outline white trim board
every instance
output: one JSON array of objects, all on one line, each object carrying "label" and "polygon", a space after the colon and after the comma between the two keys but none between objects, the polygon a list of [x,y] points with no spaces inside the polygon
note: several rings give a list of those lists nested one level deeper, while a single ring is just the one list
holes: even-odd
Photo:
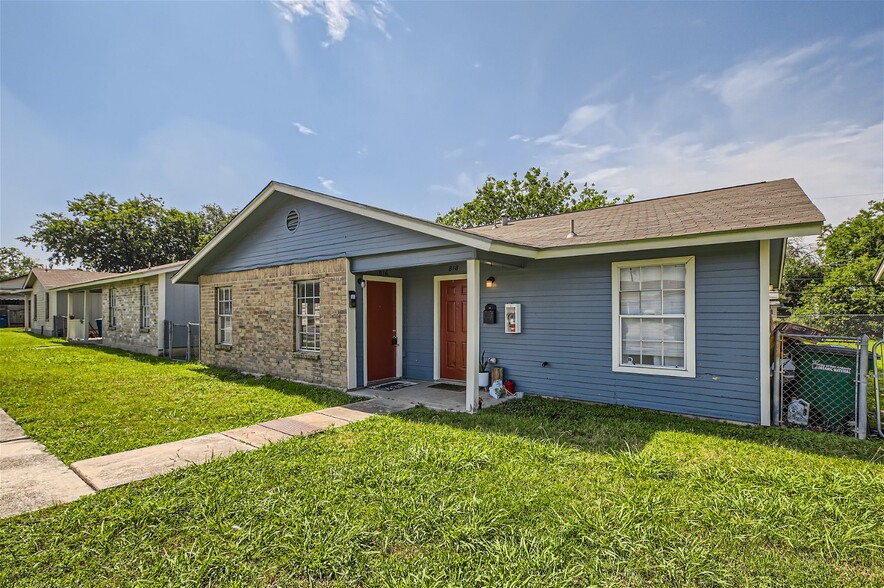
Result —
[{"label": "white trim board", "polygon": [[760,315],[760,346],[759,350],[760,366],[759,384],[760,390],[760,425],[765,426],[771,425],[771,393],[770,370],[771,361],[770,354],[770,258],[770,240],[759,241],[760,303],[759,311]]},{"label": "white trim board", "polygon": [[[396,277],[362,275],[362,281],[391,282],[396,284],[396,334],[398,341],[396,356],[396,378],[401,378],[403,374],[402,366],[404,337],[403,326],[403,297],[402,293],[403,279]],[[368,348],[368,337],[367,314],[368,290],[367,285],[362,291],[363,359],[363,387],[369,385],[367,360]]]},{"label": "white trim board", "polygon": [[[611,263],[612,321],[612,371],[617,372],[662,376],[696,378],[696,319],[695,298],[696,294],[695,273],[695,256],[681,257],[662,258],[615,262]],[[685,264],[685,339],[684,344],[685,370],[650,366],[621,366],[620,305],[620,269],[657,264]]]},{"label": "white trim board", "polygon": [[438,275],[434,276],[433,308],[433,323],[434,327],[433,338],[433,359],[434,363],[433,370],[433,376],[434,380],[441,380],[441,348],[440,344],[441,332],[441,298],[440,289],[442,281],[461,280],[467,279],[467,274],[450,274],[448,275]]},{"label": "white trim board", "polygon": [[347,299],[346,304],[347,312],[346,316],[347,332],[347,355],[348,389],[356,389],[358,377],[357,364],[356,336],[357,308],[350,308],[349,293],[352,291],[358,295],[358,290],[355,276],[350,270],[350,260],[346,259],[346,275]]}]

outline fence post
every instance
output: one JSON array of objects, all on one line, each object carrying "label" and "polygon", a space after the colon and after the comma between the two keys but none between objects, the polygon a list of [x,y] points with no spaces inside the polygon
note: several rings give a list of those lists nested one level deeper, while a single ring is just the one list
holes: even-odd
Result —
[{"label": "fence post", "polygon": [[859,361],[860,364],[857,370],[858,386],[858,407],[856,418],[856,437],[859,439],[865,439],[867,435],[868,403],[867,395],[868,389],[868,372],[869,338],[866,334],[861,337]]},{"label": "fence post", "polygon": [[775,331],[774,336],[774,352],[772,396],[772,423],[775,427],[781,425],[781,416],[782,412],[781,405],[782,393],[781,395],[782,379],[781,344],[781,331]]}]

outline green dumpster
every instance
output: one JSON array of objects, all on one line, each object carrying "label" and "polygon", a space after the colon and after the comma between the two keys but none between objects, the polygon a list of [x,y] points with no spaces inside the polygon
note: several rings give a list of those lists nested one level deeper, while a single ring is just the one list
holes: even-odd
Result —
[{"label": "green dumpster", "polygon": [[[791,351],[796,368],[796,375],[792,395],[810,403],[810,425],[824,428],[829,430],[846,432],[854,427],[855,411],[856,377],[858,350],[854,348],[838,346],[801,344],[794,347]],[[790,399],[784,399],[787,404]]]}]

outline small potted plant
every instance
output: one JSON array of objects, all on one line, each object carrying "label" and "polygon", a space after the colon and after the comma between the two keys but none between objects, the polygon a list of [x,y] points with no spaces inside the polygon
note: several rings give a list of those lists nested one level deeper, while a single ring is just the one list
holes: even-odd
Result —
[{"label": "small potted plant", "polygon": [[479,365],[478,382],[478,386],[481,388],[487,388],[490,383],[490,374],[487,370],[487,367],[491,360],[485,360],[485,352],[483,352],[480,359]]}]

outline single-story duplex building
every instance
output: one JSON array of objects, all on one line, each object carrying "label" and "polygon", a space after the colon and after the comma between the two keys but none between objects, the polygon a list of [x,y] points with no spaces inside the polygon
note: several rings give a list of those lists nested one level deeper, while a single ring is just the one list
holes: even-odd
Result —
[{"label": "single-story duplex building", "polygon": [[573,213],[514,221],[463,230],[272,181],[206,246],[177,273],[173,281],[200,285],[203,362],[350,390],[394,378],[464,382],[466,410],[478,409],[479,356],[495,357],[520,392],[648,408],[763,425],[770,424],[770,288],[780,282],[787,238],[819,234],[824,218],[793,178],[640,201]]},{"label": "single-story duplex building", "polygon": [[68,338],[76,340],[83,339],[83,325],[101,319],[101,343],[106,346],[152,355],[162,354],[164,350],[171,353],[174,348],[184,348],[186,344],[186,324],[199,321],[199,289],[196,285],[172,283],[172,277],[186,262],[180,261],[103,277],[57,289],[58,294],[73,300],[90,292],[98,292],[98,306],[85,318],[71,315],[68,320]]},{"label": "single-story duplex building", "polygon": [[58,288],[73,285],[100,278],[117,275],[113,273],[71,269],[47,269],[34,266],[28,274],[22,291],[26,296],[25,329],[37,334],[57,336],[65,336],[69,333],[67,317],[71,315],[98,317],[100,310],[100,297],[93,292],[85,292],[70,302],[66,293],[59,293]]},{"label": "single-story duplex building", "polygon": [[12,277],[4,280],[0,280],[0,328],[7,327],[24,327],[25,301],[25,295],[22,290],[28,274]]}]

